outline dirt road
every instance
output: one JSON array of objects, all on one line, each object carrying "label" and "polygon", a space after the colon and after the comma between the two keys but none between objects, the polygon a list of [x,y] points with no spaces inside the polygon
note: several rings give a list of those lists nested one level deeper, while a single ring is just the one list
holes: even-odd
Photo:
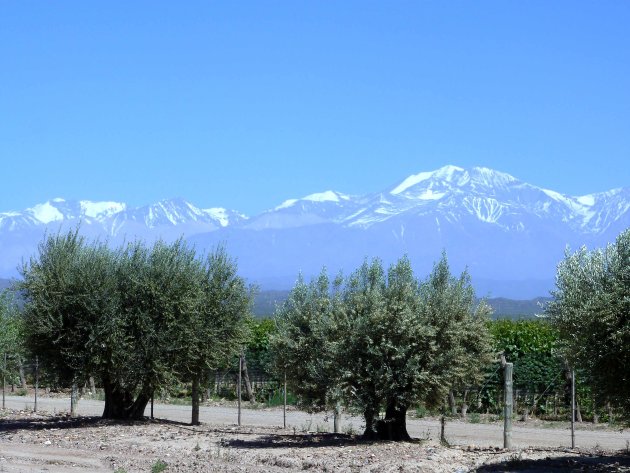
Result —
[{"label": "dirt road", "polygon": [[[489,424],[464,422],[453,420],[446,424],[446,438],[454,445],[472,445],[484,447],[499,447],[503,445],[502,423],[493,423]],[[533,424],[521,425],[515,421],[513,432],[513,445],[518,448],[533,447],[571,447],[570,429],[565,425],[561,428],[545,427]],[[596,430],[588,423],[576,429],[576,446],[582,448],[600,448],[608,450],[617,450],[626,449],[630,443],[630,429],[621,430],[610,430],[601,426]],[[287,427],[297,432],[332,430],[332,419],[328,419],[322,414],[310,414],[290,409],[287,413]],[[243,409],[242,411],[242,425],[254,427],[282,427],[283,422],[282,408],[264,409]],[[232,407],[202,406],[200,410],[200,422],[220,426],[235,426],[237,421],[237,409]],[[439,439],[439,422],[435,419],[418,419],[408,418],[408,430],[411,436],[416,438]],[[154,404],[154,417],[181,422],[190,422],[190,406]],[[58,413],[70,410],[70,398],[51,398],[45,397],[38,400],[39,410]],[[78,404],[78,414],[88,416],[99,416],[103,410],[103,402],[83,399]],[[33,398],[14,396],[7,396],[6,401],[7,408],[29,410],[33,408]],[[351,428],[356,432],[362,432],[362,418],[343,415],[342,430],[346,431]],[[145,413],[148,417],[150,412],[148,407]]]}]

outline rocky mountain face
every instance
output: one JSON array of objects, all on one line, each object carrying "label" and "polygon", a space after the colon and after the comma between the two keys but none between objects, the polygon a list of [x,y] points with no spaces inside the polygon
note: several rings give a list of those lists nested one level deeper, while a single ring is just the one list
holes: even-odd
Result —
[{"label": "rocky mountain face", "polygon": [[615,189],[607,192],[580,196],[568,196],[523,182],[508,174],[481,167],[465,169],[454,166],[446,166],[434,171],[415,174],[380,192],[356,196],[327,191],[288,201],[251,218],[221,208],[201,209],[182,199],[166,200],[145,207],[131,208],[124,203],[53,200],[23,211],[0,213],[0,276],[12,276],[21,259],[33,253],[44,232],[73,227],[80,223],[82,232],[91,237],[106,238],[113,243],[136,238],[151,240],[158,238],[173,239],[183,235],[202,251],[223,243],[237,260],[242,274],[263,287],[280,289],[291,287],[299,271],[308,276],[318,273],[324,265],[329,272],[352,271],[367,257],[380,257],[386,264],[407,253],[420,276],[426,274],[442,251],[446,251],[454,271],[461,271],[467,266],[481,295],[527,298],[546,295],[553,285],[556,264],[562,257],[566,246],[604,246],[630,225],[630,188]]}]

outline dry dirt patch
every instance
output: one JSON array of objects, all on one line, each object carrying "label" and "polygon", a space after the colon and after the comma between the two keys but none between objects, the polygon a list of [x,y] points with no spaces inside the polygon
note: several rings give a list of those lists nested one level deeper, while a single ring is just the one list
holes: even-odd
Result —
[{"label": "dry dirt patch", "polygon": [[405,442],[368,442],[354,436],[329,434],[295,434],[291,431],[270,427],[240,428],[206,424],[196,427],[170,421],[111,422],[94,417],[71,418],[64,416],[36,415],[27,411],[4,411],[0,424],[0,471],[11,472],[115,471],[124,472],[148,472],[158,460],[167,463],[167,472],[286,472],[301,471],[324,472],[417,472],[578,471],[630,471],[630,457],[619,454],[615,456],[601,452],[577,452],[557,450],[528,449],[511,453],[500,449],[466,447],[447,448],[427,441]]}]

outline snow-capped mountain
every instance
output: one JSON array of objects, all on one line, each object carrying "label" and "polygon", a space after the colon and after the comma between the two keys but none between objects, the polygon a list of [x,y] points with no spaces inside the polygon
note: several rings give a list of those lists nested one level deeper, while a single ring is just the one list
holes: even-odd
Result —
[{"label": "snow-capped mountain", "polygon": [[21,230],[37,227],[80,222],[84,225],[97,225],[105,230],[109,236],[115,236],[125,231],[125,225],[136,224],[148,229],[185,225],[198,224],[201,231],[210,231],[247,219],[244,215],[221,208],[201,209],[182,199],[163,200],[151,205],[131,209],[124,203],[114,202],[68,201],[62,198],[55,198],[51,200],[20,212],[0,212],[0,231],[10,231]]},{"label": "snow-capped mountain", "polygon": [[251,218],[221,208],[201,209],[182,199],[174,199],[136,208],[117,202],[70,201],[54,199],[26,210],[0,213],[0,276],[14,275],[19,260],[33,253],[44,232],[73,227],[80,223],[82,232],[92,237],[106,238],[113,243],[136,237],[151,240],[157,238],[173,239],[184,235],[201,250],[226,242],[229,252],[237,257],[241,273],[267,287],[289,288],[300,269],[307,275],[316,274],[324,264],[331,272],[354,269],[365,257],[379,256],[387,263],[407,253],[420,274],[428,272],[442,250],[446,250],[455,271],[468,267],[479,289],[494,296],[529,297],[544,295],[551,288],[557,262],[561,259],[566,246],[604,246],[630,225],[630,187],[580,196],[568,196],[524,182],[508,174],[482,167],[465,168],[446,166],[434,171],[414,174],[378,192],[364,195],[350,195],[330,190],[284,201],[276,207]]}]

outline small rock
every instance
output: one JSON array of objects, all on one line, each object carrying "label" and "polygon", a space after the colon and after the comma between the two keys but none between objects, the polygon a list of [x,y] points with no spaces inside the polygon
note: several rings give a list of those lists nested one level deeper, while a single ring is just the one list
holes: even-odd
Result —
[{"label": "small rock", "polygon": [[48,440],[43,443],[46,445],[50,445],[53,443],[49,440]]}]

